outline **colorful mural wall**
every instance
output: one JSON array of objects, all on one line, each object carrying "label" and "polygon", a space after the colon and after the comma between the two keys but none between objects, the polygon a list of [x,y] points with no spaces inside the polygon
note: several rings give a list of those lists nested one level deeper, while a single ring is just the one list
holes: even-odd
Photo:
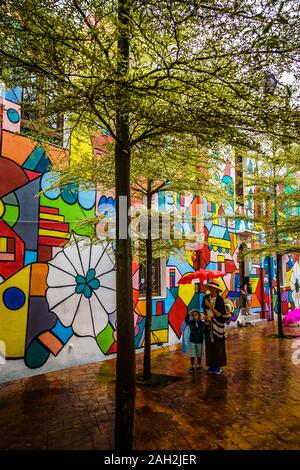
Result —
[{"label": "colorful mural wall", "polygon": [[[74,184],[58,189],[47,189],[56,176],[52,166],[66,164],[69,157],[68,151],[50,144],[35,141],[21,133],[20,101],[21,90],[9,90],[0,100],[0,312],[0,339],[6,345],[6,364],[0,367],[0,381],[8,380],[82,363],[102,360],[117,351],[116,331],[114,254],[111,246],[103,242],[91,246],[89,229],[77,227],[79,221],[114,206],[114,196],[109,194],[98,194],[92,189],[87,190]],[[235,308],[231,321],[235,321],[239,313],[239,286],[240,282],[239,259],[239,233],[248,229],[244,222],[229,222],[223,206],[203,200],[204,241],[196,250],[186,250],[184,261],[171,257],[165,261],[162,293],[153,299],[152,344],[172,344],[180,341],[182,324],[187,311],[200,307],[203,294],[199,292],[196,285],[177,285],[181,276],[198,268],[217,269],[227,272],[222,281],[223,295],[232,299]],[[248,270],[253,288],[253,312],[261,312],[263,303],[265,317],[270,318],[270,267],[265,259],[262,264],[249,263]],[[146,304],[139,294],[139,265],[134,263],[133,270],[135,345],[137,349],[143,348]],[[172,193],[163,193],[158,195],[157,204],[169,209],[180,207],[194,215],[199,198],[183,196]],[[287,291],[287,305],[300,304],[300,269],[295,257],[287,257],[287,274],[292,290]],[[229,161],[220,177],[222,182],[231,192],[234,184],[234,170]],[[93,142],[96,155],[101,155],[102,138]],[[233,213],[237,208],[233,205],[226,213]]]}]

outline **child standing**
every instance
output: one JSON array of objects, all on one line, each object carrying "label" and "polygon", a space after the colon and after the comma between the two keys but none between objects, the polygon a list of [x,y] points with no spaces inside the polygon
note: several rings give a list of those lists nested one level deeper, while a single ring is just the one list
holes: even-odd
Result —
[{"label": "child standing", "polygon": [[191,367],[188,372],[192,373],[195,372],[195,360],[197,357],[197,364],[198,362],[197,370],[200,371],[201,369],[201,362],[203,346],[204,336],[205,323],[201,316],[201,314],[198,310],[194,309],[185,317],[185,321],[189,329],[189,336],[188,340],[187,351],[190,356],[191,363]]}]

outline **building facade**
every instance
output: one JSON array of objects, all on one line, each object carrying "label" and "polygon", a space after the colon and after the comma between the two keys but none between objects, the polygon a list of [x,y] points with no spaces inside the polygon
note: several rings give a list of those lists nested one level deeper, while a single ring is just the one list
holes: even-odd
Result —
[{"label": "building facade", "polygon": [[[99,361],[112,356],[117,351],[116,330],[114,254],[108,243],[90,244],[89,229],[77,226],[82,218],[108,212],[106,208],[115,204],[113,195],[98,193],[94,190],[72,185],[57,189],[47,189],[55,177],[52,167],[70,159],[69,150],[61,146],[35,140],[27,134],[25,122],[21,115],[21,88],[4,92],[0,100],[0,357],[0,382],[84,363]],[[230,209],[195,197],[165,192],[158,195],[156,204],[169,210],[176,207],[193,215],[200,200],[203,208],[203,242],[192,249],[184,249],[185,260],[174,258],[157,261],[153,269],[153,306],[152,339],[154,345],[169,345],[181,341],[181,329],[186,313],[191,309],[200,307],[203,295],[195,284],[183,285],[177,283],[182,276],[199,268],[217,269],[226,273],[222,279],[223,295],[233,301],[234,311],[229,323],[235,325],[240,310],[239,291],[241,277],[249,274],[253,289],[252,311],[269,320],[276,311],[276,293],[274,275],[276,267],[270,258],[241,261],[241,250],[256,237],[248,223],[240,220],[229,220],[226,215],[242,211],[253,211],[252,206],[236,205],[236,164],[229,159],[220,178],[232,193],[232,205]],[[282,273],[284,313],[293,306],[300,307],[300,270],[297,256],[287,255],[283,259]],[[133,266],[133,281],[135,345],[138,350],[143,348],[146,305],[144,294],[144,271],[136,262]],[[248,160],[246,170],[251,172],[252,162]],[[97,154],[97,142],[92,143]]]}]

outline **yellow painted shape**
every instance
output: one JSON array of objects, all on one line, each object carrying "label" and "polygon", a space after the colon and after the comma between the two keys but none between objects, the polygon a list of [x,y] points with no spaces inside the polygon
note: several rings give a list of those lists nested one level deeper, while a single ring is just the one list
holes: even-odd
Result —
[{"label": "yellow painted shape", "polygon": [[218,262],[224,262],[225,261],[225,257],[221,255],[218,255],[217,260],[218,258]]},{"label": "yellow painted shape", "polygon": [[[74,121],[74,126],[71,133],[70,152],[70,159],[71,163],[74,162],[78,162],[86,160],[92,161],[94,157],[94,153],[91,141],[91,133],[87,126],[82,123],[79,127]],[[70,127],[72,128],[73,123],[70,120]]]},{"label": "yellow painted shape", "polygon": [[7,238],[5,237],[0,237],[0,252],[2,253],[6,253],[7,251]]},{"label": "yellow painted shape", "polygon": [[252,292],[255,293],[258,286],[259,280],[261,279],[257,278],[250,278],[250,283],[252,288]]},{"label": "yellow painted shape", "polygon": [[222,293],[224,293],[227,289],[224,279],[221,277],[219,277],[218,280],[217,279],[219,285],[222,290]]},{"label": "yellow painted shape", "polygon": [[291,287],[290,286],[290,281],[291,275],[293,271],[293,268],[291,269],[290,270],[286,272],[286,276],[287,286]]},{"label": "yellow painted shape", "polygon": [[[6,348],[6,357],[15,358],[20,358],[24,356],[25,351],[26,331],[27,327],[28,311],[29,286],[30,280],[30,266],[27,266],[21,270],[0,285],[0,340],[4,341]],[[11,287],[16,287],[22,290],[25,296],[25,303],[19,310],[11,310],[4,305],[3,298],[4,291]]]},{"label": "yellow painted shape", "polygon": [[46,236],[60,238],[68,239],[70,238],[70,234],[68,233],[57,231],[55,230],[39,229],[39,235],[42,236]]},{"label": "yellow painted shape", "polygon": [[210,237],[208,237],[208,243],[209,245],[213,245],[219,247],[225,248],[226,249],[230,249],[230,241],[222,239]]},{"label": "yellow painted shape", "polygon": [[40,213],[40,219],[52,220],[55,221],[64,222],[64,216],[52,214],[44,213]]},{"label": "yellow painted shape", "polygon": [[0,202],[0,217],[2,217],[2,215],[3,215],[5,211],[5,207],[1,199]]},{"label": "yellow painted shape", "polygon": [[152,332],[151,339],[151,344],[156,344],[158,340],[162,342],[163,343],[167,343],[168,341],[168,330],[166,329],[162,330],[160,330],[154,331],[154,335]]},{"label": "yellow painted shape", "polygon": [[187,307],[193,297],[195,292],[195,285],[193,284],[180,284],[179,287],[178,295],[185,304]]},{"label": "yellow painted shape", "polygon": [[193,262],[192,257],[194,256],[194,252],[192,251],[186,251],[185,256],[187,261],[191,266],[191,267],[193,266]]}]

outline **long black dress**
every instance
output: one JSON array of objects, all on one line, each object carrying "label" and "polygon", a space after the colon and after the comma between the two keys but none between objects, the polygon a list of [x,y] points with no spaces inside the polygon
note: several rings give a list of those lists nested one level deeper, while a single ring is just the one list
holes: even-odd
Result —
[{"label": "long black dress", "polygon": [[[217,294],[215,306],[214,308],[221,313],[221,316],[214,315],[211,321],[206,323],[205,333],[206,359],[206,364],[208,367],[215,368],[226,366],[227,362],[226,354],[225,341],[225,325],[226,317],[225,319],[226,311],[224,301],[222,297],[218,294]],[[205,303],[206,299],[210,300],[210,296],[206,295],[203,300],[202,307],[206,314],[209,309]]]}]

